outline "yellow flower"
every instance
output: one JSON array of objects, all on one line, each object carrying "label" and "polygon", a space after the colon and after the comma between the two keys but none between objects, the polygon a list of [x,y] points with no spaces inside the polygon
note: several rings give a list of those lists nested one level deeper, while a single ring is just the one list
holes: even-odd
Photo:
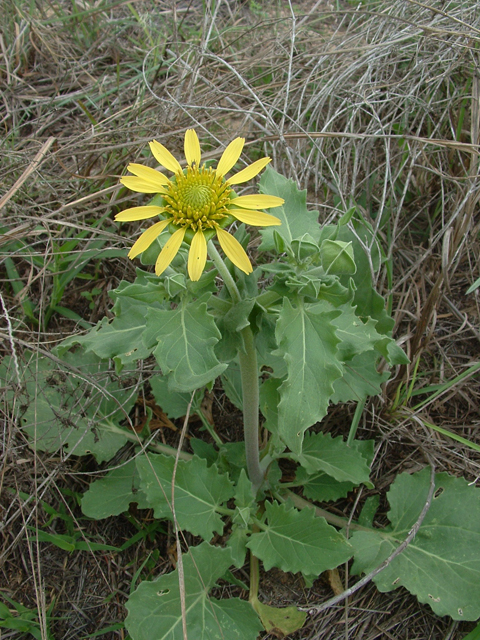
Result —
[{"label": "yellow flower", "polygon": [[239,159],[245,142],[244,138],[236,138],[225,149],[216,169],[208,168],[201,164],[201,150],[196,132],[192,129],[186,131],[184,145],[187,166],[184,170],[172,154],[156,140],[149,143],[152,154],[161,166],[175,174],[172,179],[152,168],[140,164],[130,163],[127,168],[134,175],[121,178],[121,184],[136,192],[161,194],[165,206],[152,205],[135,207],[123,211],[114,217],[119,221],[137,221],[160,216],[164,218],[145,231],[133,245],[128,255],[131,260],[147,249],[167,226],[171,225],[174,231],[159,254],[155,267],[156,274],[160,275],[170,264],[185,239],[190,242],[188,261],[188,272],[191,280],[198,280],[203,272],[207,257],[207,240],[215,235],[228,258],[240,269],[248,274],[252,272],[252,266],[246,253],[238,241],[222,227],[235,220],[257,226],[281,225],[281,221],[275,217],[257,210],[280,206],[285,201],[281,198],[264,194],[237,196],[231,186],[246,182],[257,175],[270,161],[269,157],[261,158],[226,180],[225,176]]}]

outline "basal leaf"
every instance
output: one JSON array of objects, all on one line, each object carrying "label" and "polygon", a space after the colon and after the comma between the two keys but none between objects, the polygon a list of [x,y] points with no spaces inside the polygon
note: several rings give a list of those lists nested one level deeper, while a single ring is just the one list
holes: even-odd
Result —
[{"label": "basal leaf", "polygon": [[306,435],[304,440],[302,454],[293,456],[310,474],[320,471],[326,473],[340,482],[350,481],[355,485],[362,483],[372,486],[369,479],[370,470],[367,461],[356,448],[348,446],[341,437],[332,438],[330,434],[318,433]]},{"label": "basal leaf", "polygon": [[266,571],[275,566],[285,571],[296,572],[301,572],[307,575],[319,574],[327,569],[331,569],[348,560],[353,555],[353,549],[343,536],[327,523],[324,518],[316,517],[312,509],[305,509],[301,511],[283,504],[267,502],[266,507],[266,517],[260,533],[253,533],[247,545],[256,556],[263,561]]},{"label": "basal leaf", "polygon": [[137,503],[139,508],[149,508],[145,495],[139,488],[139,476],[136,470],[135,461],[132,459],[122,466],[112,470],[103,478],[92,482],[89,488],[82,498],[82,511],[87,516],[96,519],[102,519],[114,515],[118,515],[128,510],[131,503]]},{"label": "basal leaf", "polygon": [[279,347],[277,353],[283,355],[287,366],[288,376],[279,389],[281,398],[279,406],[278,427],[279,435],[294,453],[300,454],[302,448],[303,434],[306,429],[322,419],[326,413],[330,398],[333,394],[333,384],[342,374],[342,366],[337,357],[337,347],[339,340],[336,335],[336,328],[332,321],[339,315],[340,310],[332,310],[329,304],[324,302],[293,307],[287,297],[284,302],[277,325],[276,334]]},{"label": "basal leaf", "polygon": [[278,233],[288,247],[293,240],[308,234],[316,241],[320,235],[320,230],[317,211],[308,211],[306,205],[306,190],[301,191],[293,180],[285,178],[270,167],[266,167],[260,180],[259,186],[260,192],[281,197],[285,200],[284,205],[273,209],[269,209],[269,213],[279,218],[282,222],[281,226],[270,227],[259,230],[262,237],[262,242],[259,248],[260,251],[273,251],[275,247],[274,232]]},{"label": "basal leaf", "polygon": [[[79,455],[93,454],[98,462],[109,460],[129,439],[130,433],[120,424],[127,416],[136,399],[109,376],[108,363],[101,360],[94,354],[78,350],[74,353],[69,352],[63,355],[63,362],[26,353],[25,357],[31,357],[30,363],[22,371],[24,390],[22,401],[24,411],[21,417],[22,429],[28,434],[31,446],[37,450],[55,452],[64,446],[70,454]],[[89,384],[93,379],[97,385]]]},{"label": "basal leaf", "polygon": [[[465,480],[441,473],[435,476],[435,497],[416,536],[402,553],[398,556],[374,579],[380,591],[387,592],[403,585],[423,603],[428,603],[435,613],[441,616],[448,615],[457,620],[476,620],[480,615],[480,509],[480,491]],[[388,494],[388,498],[391,508],[388,515],[392,525],[386,529],[367,532],[354,532],[351,541],[355,549],[355,562],[353,568],[354,573],[369,572],[381,564],[406,537],[422,510],[429,490],[430,472],[428,468],[411,475],[404,473],[397,477]]]},{"label": "basal leaf", "polygon": [[145,344],[157,343],[154,353],[163,374],[169,377],[169,388],[173,391],[185,392],[192,391],[204,386],[215,379],[226,369],[227,365],[219,362],[214,352],[214,347],[221,336],[212,316],[207,311],[207,304],[201,300],[187,304],[183,304],[174,310],[165,310],[149,309],[147,313],[147,320],[148,328],[144,335]]},{"label": "basal leaf", "polygon": [[[206,541],[183,556],[187,636],[193,640],[255,640],[262,629],[258,616],[248,602],[235,598],[218,600],[208,595],[217,580],[224,575],[232,563],[230,551],[211,546]],[[184,640],[181,612],[178,569],[171,573],[162,576],[153,582],[142,582],[135,592],[131,595],[126,605],[128,612],[125,625],[133,640]]]},{"label": "basal leaf", "polygon": [[[206,540],[210,540],[214,532],[223,534],[223,523],[217,509],[234,495],[234,488],[227,475],[220,473],[215,464],[208,467],[206,460],[194,456],[190,461],[180,460],[177,467],[175,482],[175,511],[179,526],[195,535],[200,535]],[[172,482],[174,463],[173,457],[151,454],[152,455],[137,457],[137,466],[141,480],[140,487],[145,494],[150,505],[154,510],[155,517],[172,519],[171,501],[172,497]]]}]

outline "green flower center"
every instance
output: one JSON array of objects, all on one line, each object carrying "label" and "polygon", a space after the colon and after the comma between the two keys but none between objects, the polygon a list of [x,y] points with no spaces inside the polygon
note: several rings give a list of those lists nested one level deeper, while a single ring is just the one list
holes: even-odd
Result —
[{"label": "green flower center", "polygon": [[195,232],[199,230],[213,229],[220,221],[228,216],[227,206],[230,201],[230,194],[232,190],[226,183],[222,176],[217,175],[214,170],[203,165],[199,168],[194,165],[187,167],[186,173],[177,174],[174,181],[170,181],[167,194],[163,196],[166,203],[166,215],[171,216],[173,224],[191,229]]}]

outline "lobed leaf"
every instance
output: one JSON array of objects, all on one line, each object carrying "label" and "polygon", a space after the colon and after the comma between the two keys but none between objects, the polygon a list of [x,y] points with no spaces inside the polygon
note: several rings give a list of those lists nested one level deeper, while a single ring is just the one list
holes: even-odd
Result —
[{"label": "lobed leaf", "polygon": [[[221,474],[214,463],[208,468],[206,460],[194,456],[190,461],[180,460],[178,464],[175,479],[175,511],[177,520],[180,527],[202,537],[206,540],[210,540],[214,533],[222,534],[224,525],[217,509],[234,495],[234,488],[227,475]],[[137,467],[140,477],[140,488],[144,492],[156,518],[173,519],[171,504],[173,471],[175,460],[170,456],[150,454],[137,457]]]},{"label": "lobed leaf", "polygon": [[137,503],[139,508],[148,508],[149,504],[145,495],[139,488],[140,479],[136,469],[135,460],[132,459],[118,468],[109,471],[104,478],[92,482],[82,498],[82,510],[85,515],[98,520],[114,515],[118,515],[128,510],[131,503]]},{"label": "lobed leaf", "polygon": [[[457,620],[476,620],[480,615],[480,513],[479,490],[464,479],[441,473],[435,476],[436,491],[430,507],[415,538],[374,580],[380,591],[385,592],[404,586],[423,603],[427,603],[438,616],[448,615]],[[381,564],[406,537],[422,510],[429,490],[430,472],[428,468],[411,475],[404,473],[397,477],[387,495],[391,508],[388,514],[391,524],[388,528],[369,532],[354,532],[350,540],[355,549],[355,560],[353,568],[354,573],[369,572]]]},{"label": "lobed leaf", "polygon": [[343,536],[327,523],[324,518],[316,517],[312,509],[306,509],[299,511],[293,507],[274,502],[265,504],[266,514],[265,522],[261,524],[262,531],[258,533],[253,533],[247,545],[254,554],[263,561],[266,571],[276,566],[284,571],[299,572],[309,576],[331,569],[348,560],[353,554],[353,549]]},{"label": "lobed leaf", "polygon": [[337,347],[339,341],[333,320],[340,314],[340,310],[333,310],[328,303],[322,301],[315,304],[300,304],[296,307],[292,306],[288,298],[284,298],[283,307],[277,324],[276,333],[279,348],[277,352],[285,358],[288,374],[279,389],[281,398],[278,408],[278,431],[280,436],[292,451],[297,454],[301,454],[304,431],[324,417],[327,411],[329,401],[334,392],[333,384],[343,373],[342,363],[338,360]]},{"label": "lobed leaf", "polygon": [[[259,618],[249,603],[238,598],[217,600],[209,595],[209,591],[232,564],[232,558],[229,549],[221,549],[204,542],[183,556],[186,620],[188,637],[197,640],[256,640],[262,628]],[[178,569],[151,582],[142,582],[126,603],[128,615],[124,624],[133,640],[184,640],[180,602],[180,594]]]},{"label": "lobed leaf", "polygon": [[274,233],[278,234],[287,246],[294,240],[308,234],[316,241],[320,235],[320,228],[318,222],[318,211],[308,211],[306,205],[306,190],[300,190],[294,181],[286,178],[268,166],[263,173],[259,183],[259,189],[261,193],[272,194],[281,197],[285,200],[284,205],[269,210],[270,213],[281,220],[281,226],[265,228],[260,230],[262,241],[258,251],[272,251],[276,248],[275,244]]},{"label": "lobed leaf", "polygon": [[64,341],[60,346],[59,353],[63,353],[74,345],[81,345],[86,352],[91,352],[103,359],[113,358],[118,374],[128,364],[147,358],[153,350],[145,345],[142,339],[142,334],[146,327],[146,320],[145,315],[146,307],[128,298],[119,298],[112,309],[116,317],[111,320],[105,317],[90,331],[85,335],[73,336]]},{"label": "lobed leaf", "polygon": [[[54,452],[65,447],[69,454],[80,455],[93,454],[98,462],[109,460],[129,440],[130,432],[121,426],[136,399],[128,394],[117,381],[111,380],[108,363],[101,360],[94,354],[78,350],[74,353],[69,352],[63,355],[63,363],[56,358],[38,357],[25,353],[32,361],[21,371],[24,386],[23,411],[21,418],[22,428],[29,438],[30,444],[35,450]],[[6,371],[10,363],[7,359],[0,367]],[[90,385],[89,380],[96,380],[97,386]]]},{"label": "lobed leaf", "polygon": [[214,321],[213,316],[208,313],[205,301],[198,300],[187,304],[183,304],[174,310],[168,310],[148,309],[146,318],[148,327],[144,335],[144,342],[148,345],[158,343],[153,352],[163,374],[169,378],[169,389],[173,391],[186,392],[195,390],[211,382],[225,370],[228,365],[219,362],[214,352],[214,347],[221,335]]},{"label": "lobed leaf", "polygon": [[292,456],[311,474],[321,471],[331,476],[339,482],[350,482],[356,485],[363,483],[371,486],[369,478],[370,470],[368,462],[355,447],[351,447],[346,444],[341,436],[332,439],[331,434],[317,433],[315,434],[306,434],[301,454]]}]

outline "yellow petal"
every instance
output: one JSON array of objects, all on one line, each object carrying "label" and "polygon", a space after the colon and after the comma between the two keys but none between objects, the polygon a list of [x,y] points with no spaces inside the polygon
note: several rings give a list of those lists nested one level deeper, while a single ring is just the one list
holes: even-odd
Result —
[{"label": "yellow petal", "polygon": [[131,259],[133,259],[148,248],[153,242],[160,234],[170,222],[169,218],[168,220],[163,220],[155,224],[144,232],[137,240],[129,251],[128,256]]},{"label": "yellow petal", "polygon": [[257,175],[272,159],[268,157],[265,157],[256,161],[227,180],[228,183],[232,185],[240,184],[248,181]]},{"label": "yellow petal", "polygon": [[239,137],[232,141],[227,147],[224,151],[216,169],[216,173],[221,176],[222,176],[229,172],[231,168],[235,165],[239,158],[243,149],[245,139]]},{"label": "yellow petal", "polygon": [[186,130],[184,144],[185,155],[187,162],[190,166],[194,163],[198,168],[201,160],[201,152],[200,145],[197,134],[193,129]]},{"label": "yellow petal", "polygon": [[217,236],[220,244],[224,252],[234,265],[247,274],[251,273],[253,270],[249,259],[241,244],[230,234],[217,226]]},{"label": "yellow petal", "polygon": [[161,214],[165,211],[165,207],[151,206],[140,206],[127,209],[119,213],[115,216],[115,220],[120,221],[134,221],[147,219]]},{"label": "yellow petal", "polygon": [[189,276],[192,281],[196,281],[200,279],[205,266],[207,255],[207,244],[203,231],[197,231],[191,243],[188,260],[188,270]]},{"label": "yellow petal", "polygon": [[185,228],[181,228],[176,231],[173,234],[168,240],[157,259],[155,267],[155,272],[157,276],[161,275],[163,272],[170,264],[177,253],[182,243],[186,230]]},{"label": "yellow petal", "polygon": [[263,209],[281,206],[284,202],[282,198],[275,196],[260,194],[240,196],[230,201],[232,205],[248,209]]},{"label": "yellow petal", "polygon": [[159,184],[155,185],[150,182],[138,177],[132,176],[125,176],[120,179],[120,182],[125,186],[133,191],[144,193],[166,193],[166,190]]},{"label": "yellow petal", "polygon": [[229,209],[229,214],[233,215],[238,220],[252,226],[277,226],[282,224],[280,219],[274,216],[262,212],[243,209]]},{"label": "yellow petal", "polygon": [[126,169],[136,176],[141,178],[148,182],[152,183],[152,185],[160,186],[160,187],[168,185],[170,181],[165,175],[158,171],[152,168],[139,164],[134,163],[130,163]]},{"label": "yellow petal", "polygon": [[159,163],[161,165],[167,169],[175,173],[182,172],[182,169],[179,163],[176,159],[163,145],[155,140],[149,143],[150,149],[155,158]]}]

